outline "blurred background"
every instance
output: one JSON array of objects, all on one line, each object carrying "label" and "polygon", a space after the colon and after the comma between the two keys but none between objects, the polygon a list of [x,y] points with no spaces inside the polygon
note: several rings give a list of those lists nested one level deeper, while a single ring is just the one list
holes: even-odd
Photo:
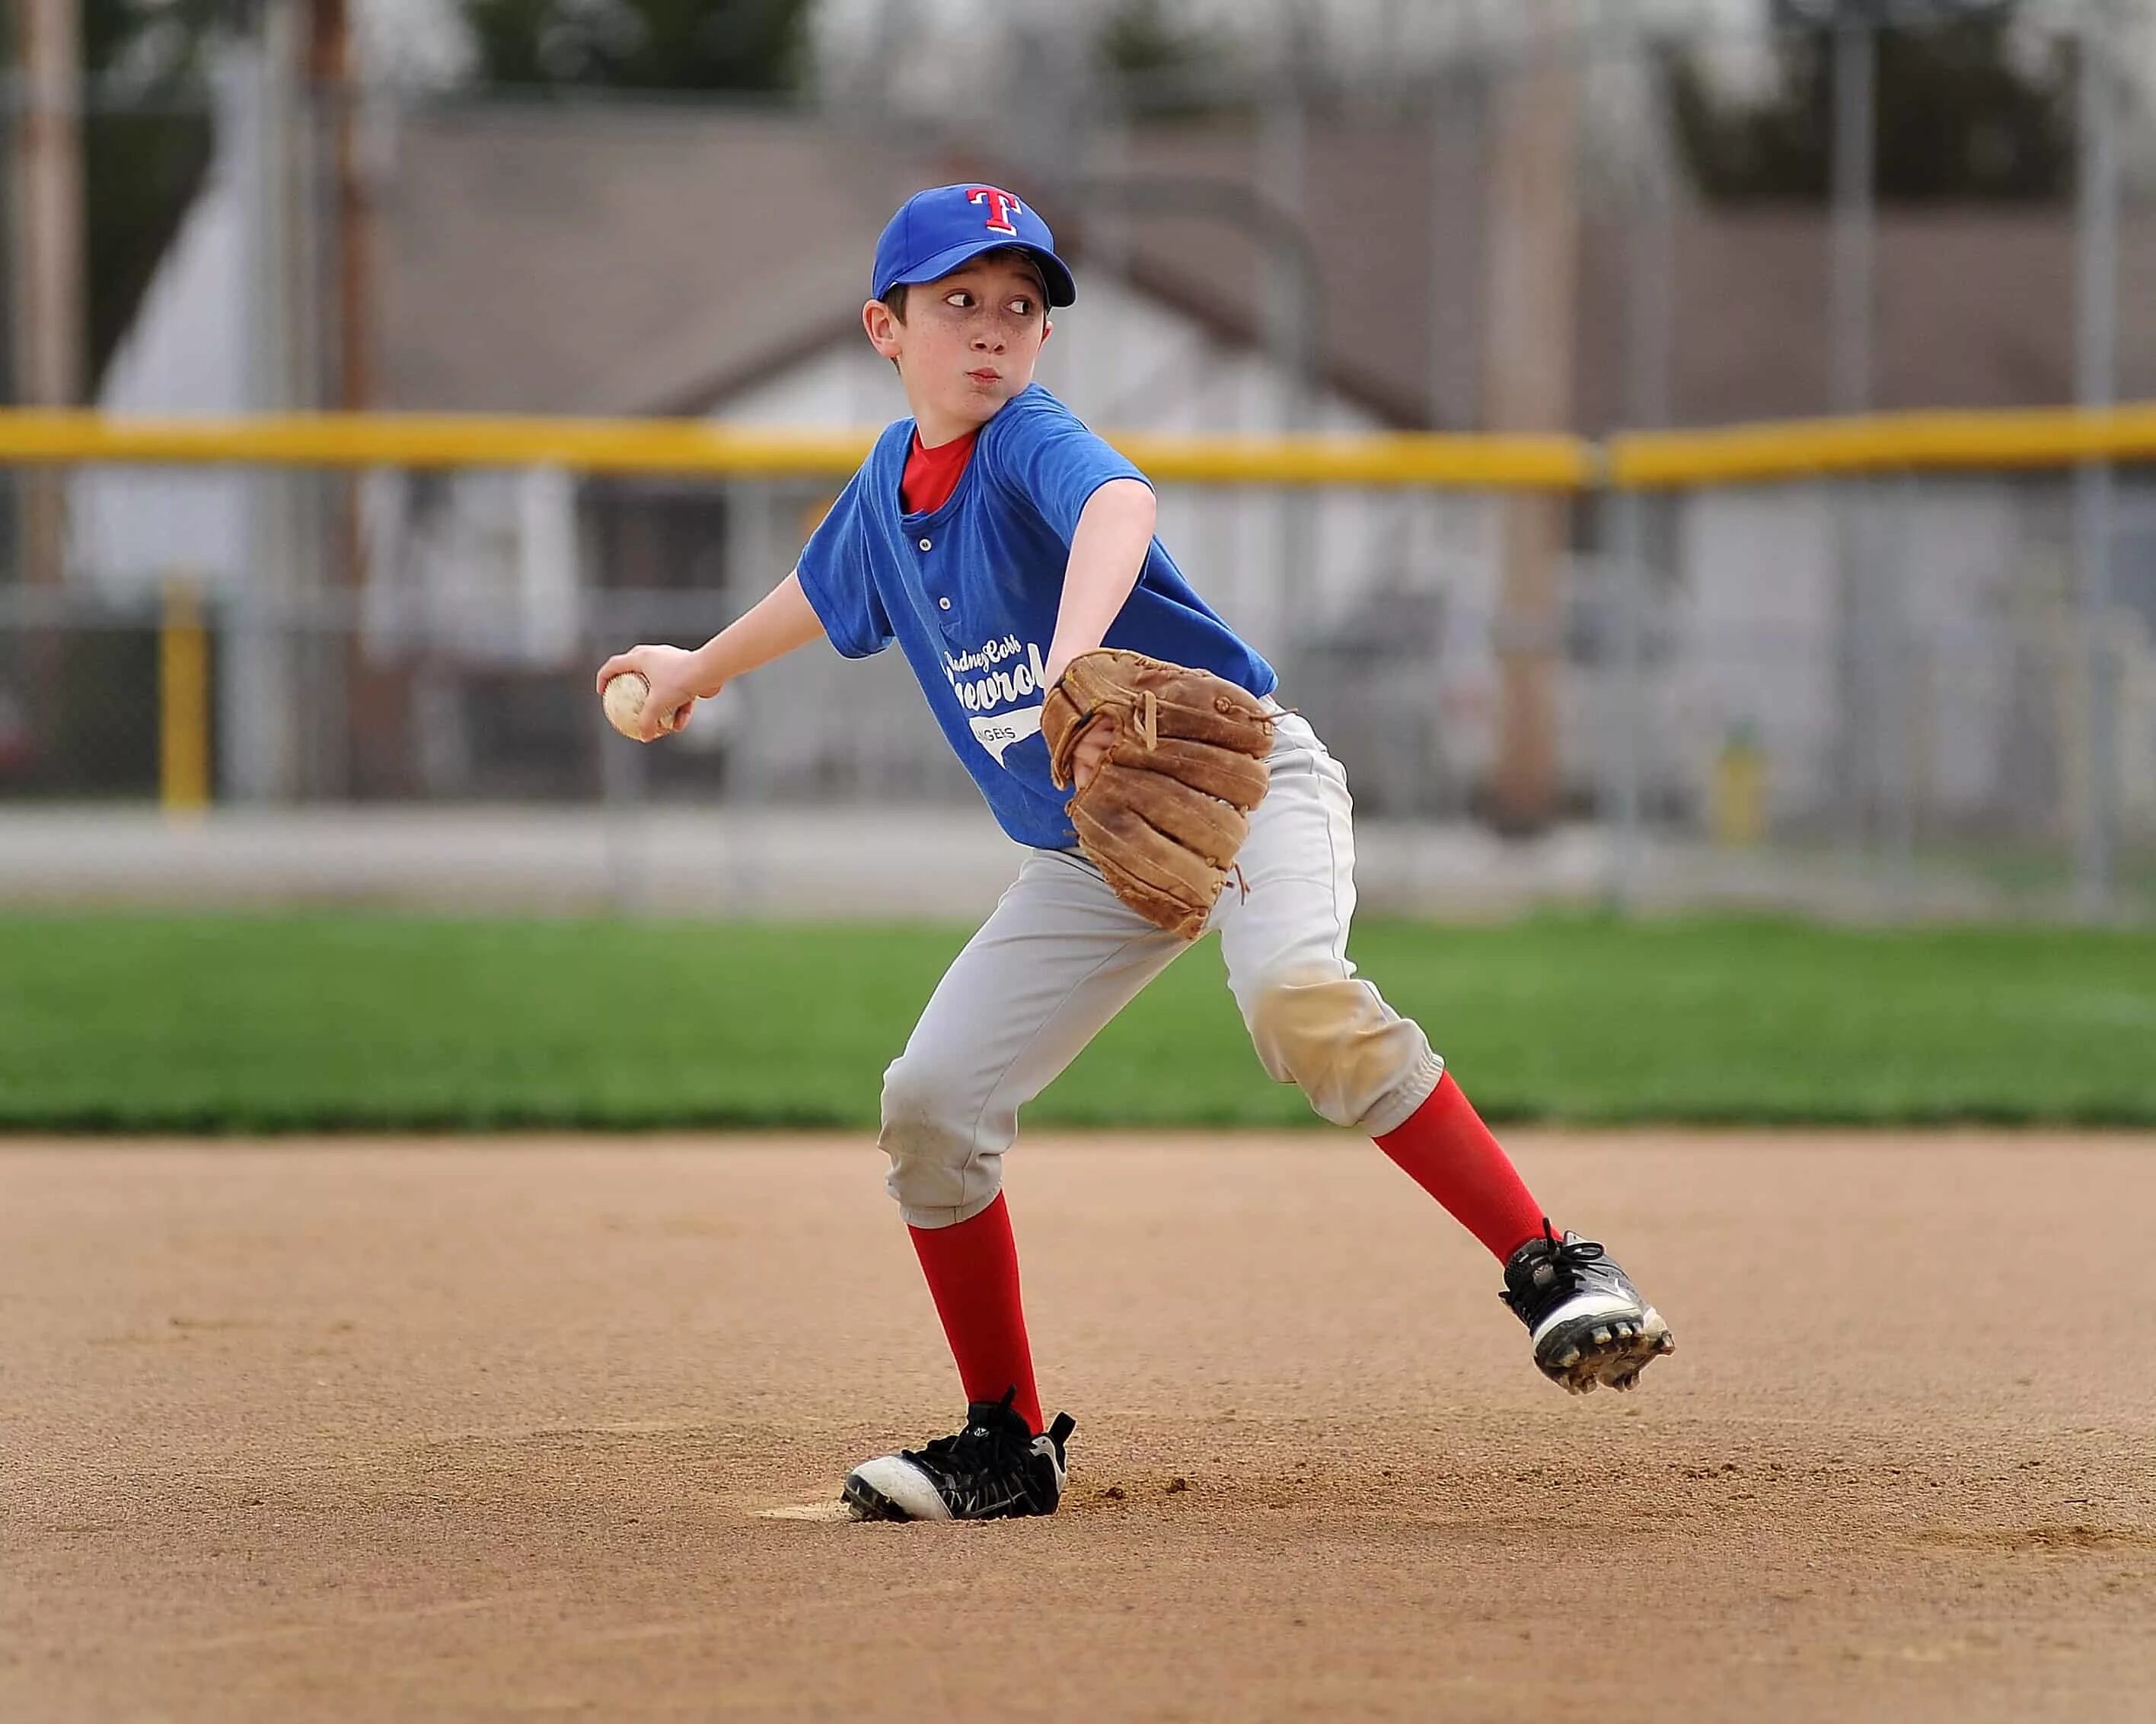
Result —
[{"label": "blurred background", "polygon": [[[13,0],[4,88],[6,400],[172,419],[308,410],[707,419],[747,434],[860,433],[905,412],[896,381],[857,331],[875,233],[907,191],[968,176],[1019,188],[1068,245],[1081,288],[1044,355],[1042,380],[1111,436],[1617,434],[1887,413],[2092,407],[2156,397],[2156,8],[2127,0]],[[1775,906],[1840,917],[2156,918],[2156,486],[2145,466],[2026,459],[2010,437],[1978,460],[1623,488],[1267,482],[1256,469],[1162,485],[1161,535],[1196,582],[1261,649],[1351,772],[1366,901],[1383,911],[1480,916],[1545,904]],[[857,665],[817,646],[727,690],[680,740],[641,750],[606,732],[590,685],[599,657],[640,639],[702,640],[783,577],[845,471],[592,471],[488,454],[364,468],[34,460],[19,429],[0,469],[0,901],[254,905],[360,900],[444,907],[969,916],[992,903],[1014,861],[893,654]]]}]

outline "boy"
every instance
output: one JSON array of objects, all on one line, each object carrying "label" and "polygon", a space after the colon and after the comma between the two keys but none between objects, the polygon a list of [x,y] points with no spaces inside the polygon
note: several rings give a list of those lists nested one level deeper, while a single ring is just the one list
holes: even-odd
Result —
[{"label": "boy", "polygon": [[[1127,907],[1081,854],[1040,733],[1042,698],[1074,656],[1107,644],[1214,673],[1277,711],[1268,787],[1239,857],[1240,881],[1214,906],[1233,993],[1267,1071],[1300,1085],[1321,1116],[1367,1133],[1503,1264],[1502,1300],[1528,1326],[1537,1366],[1572,1391],[1630,1387],[1645,1364],[1673,1346],[1667,1326],[1596,1243],[1556,1232],[1414,1024],[1394,1013],[1345,956],[1353,902],[1351,807],[1344,776],[1307,723],[1271,700],[1276,674],[1193,591],[1154,535],[1154,495],[1143,476],[1031,380],[1054,307],[1072,304],[1075,285],[1041,218],[1004,188],[960,183],[916,193],[885,228],[862,319],[869,342],[896,367],[912,416],[890,426],[775,591],[698,650],[642,645],[606,662],[598,684],[630,670],[648,678],[641,741],[737,676],[824,635],[849,657],[901,646],[945,734],[1008,834],[1030,849],[1015,881],[944,977],[883,1085],[881,1137],[897,1199],[969,1399],[967,1424],[957,1434],[865,1462],[845,1481],[844,1501],[865,1519],[982,1519],[1054,1512],[1065,1486],[1068,1415],[1044,1428],[1021,1306],[1018,1262],[999,1173],[1021,1110],[1186,944]],[[1096,724],[1080,741],[1072,774],[1082,787],[1113,739]]]}]

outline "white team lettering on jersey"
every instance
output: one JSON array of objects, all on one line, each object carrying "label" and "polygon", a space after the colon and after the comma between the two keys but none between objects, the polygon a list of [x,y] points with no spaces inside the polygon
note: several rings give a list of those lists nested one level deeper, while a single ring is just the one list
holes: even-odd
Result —
[{"label": "white team lettering on jersey", "polygon": [[[1045,669],[1040,645],[1008,634],[963,654],[945,654],[944,670],[955,695],[966,711],[974,736],[1001,766],[1006,749],[1040,731],[1042,709],[1037,700],[1045,691]],[[1030,698],[1037,703],[1020,708],[1011,704]]]},{"label": "white team lettering on jersey", "polygon": [[1037,733],[1041,729],[1042,707],[1034,706],[1003,712],[990,717],[973,716],[968,721],[977,738],[999,764],[1005,764],[1003,755],[1009,747]]}]

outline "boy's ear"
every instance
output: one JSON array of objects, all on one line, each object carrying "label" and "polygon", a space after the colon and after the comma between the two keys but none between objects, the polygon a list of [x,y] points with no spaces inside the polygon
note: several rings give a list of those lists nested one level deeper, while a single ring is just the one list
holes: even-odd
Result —
[{"label": "boy's ear", "polygon": [[862,321],[868,339],[880,357],[895,362],[900,351],[900,324],[887,305],[880,299],[870,299],[865,303],[862,310]]},{"label": "boy's ear", "polygon": [[1044,317],[1043,340],[1044,345],[1053,332],[1054,326],[1052,321]]}]

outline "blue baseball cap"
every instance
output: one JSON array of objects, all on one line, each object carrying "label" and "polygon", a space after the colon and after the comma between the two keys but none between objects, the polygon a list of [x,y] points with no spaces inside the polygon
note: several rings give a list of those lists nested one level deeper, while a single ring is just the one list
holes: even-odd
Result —
[{"label": "blue baseball cap", "polygon": [[885,227],[876,248],[871,295],[879,299],[893,286],[928,282],[942,278],[984,251],[1016,247],[1034,256],[1043,270],[1050,305],[1064,307],[1075,301],[1072,273],[1055,253],[1053,235],[1045,223],[1014,194],[1001,187],[975,182],[962,182],[918,192],[903,203]]}]

